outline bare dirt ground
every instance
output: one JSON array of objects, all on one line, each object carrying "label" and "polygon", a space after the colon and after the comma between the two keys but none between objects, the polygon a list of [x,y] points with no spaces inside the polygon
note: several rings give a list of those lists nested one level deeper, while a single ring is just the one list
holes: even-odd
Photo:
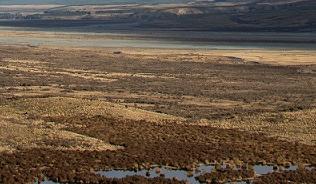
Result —
[{"label": "bare dirt ground", "polygon": [[[283,165],[290,163],[316,165],[316,59],[315,53],[310,51],[286,51],[252,50],[248,52],[235,50],[227,51],[109,48],[70,48],[14,46],[0,46],[0,183],[20,183],[31,182],[45,177],[64,183],[71,182],[102,183],[121,182],[173,183],[177,181],[160,178],[150,179],[132,177],[121,180],[113,180],[94,175],[95,171],[111,168],[136,169],[154,164],[167,165],[190,170],[199,163],[230,162],[237,164],[269,163]],[[307,182],[314,176],[315,170],[309,171],[296,171],[256,179],[259,183],[274,178],[280,181]]]}]

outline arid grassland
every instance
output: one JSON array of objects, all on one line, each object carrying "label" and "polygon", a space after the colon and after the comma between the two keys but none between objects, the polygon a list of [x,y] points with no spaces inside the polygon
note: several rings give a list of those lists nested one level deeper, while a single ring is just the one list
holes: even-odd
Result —
[{"label": "arid grassland", "polygon": [[[186,183],[176,179],[167,179],[163,176],[152,178],[133,176],[121,179],[113,179],[100,176],[96,172],[109,169],[119,169],[134,170],[149,168],[153,165],[171,166],[194,172],[198,164],[226,164],[230,166],[199,177],[199,182],[215,182],[220,183],[245,180],[255,183],[316,183],[316,53],[311,51],[249,50],[185,50],[125,48],[61,48],[45,46],[1,46],[0,48],[0,183],[30,183],[46,179],[64,183]],[[298,170],[271,173],[266,175],[255,175],[251,166],[256,164],[268,164],[276,167],[281,166],[298,165]],[[236,167],[243,168],[236,171]]]}]

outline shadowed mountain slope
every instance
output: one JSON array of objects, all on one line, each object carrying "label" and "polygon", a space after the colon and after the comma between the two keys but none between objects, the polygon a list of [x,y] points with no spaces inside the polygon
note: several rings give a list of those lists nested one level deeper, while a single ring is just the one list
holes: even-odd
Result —
[{"label": "shadowed mountain slope", "polygon": [[[129,30],[133,29],[144,30],[182,30],[215,31],[280,31],[285,32],[308,31],[316,31],[316,1],[312,0],[279,0],[275,1],[269,0],[216,0],[214,1],[193,1],[189,2],[183,1],[174,1],[184,3],[168,4],[142,4],[101,5],[59,6],[52,8],[32,10],[33,6],[26,10],[23,7],[17,8],[0,7],[0,25],[5,26],[36,27],[86,27],[102,29],[112,29]],[[149,3],[163,2],[165,1],[146,1]],[[108,3],[112,1],[105,1]],[[143,1],[136,1],[141,3]]]}]

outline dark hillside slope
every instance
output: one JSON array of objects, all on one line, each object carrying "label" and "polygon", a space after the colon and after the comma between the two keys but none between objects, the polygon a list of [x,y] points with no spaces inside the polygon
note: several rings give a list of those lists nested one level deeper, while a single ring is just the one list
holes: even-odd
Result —
[{"label": "dark hillside slope", "polygon": [[[59,8],[49,9],[40,13],[36,12],[32,15],[28,11],[26,16],[15,12],[10,15],[6,12],[3,12],[2,19],[0,10],[0,26],[39,27],[84,27],[103,29],[138,30],[183,30],[206,31],[249,31],[292,32],[316,32],[316,0],[230,0],[216,0],[214,1],[194,1],[186,4],[158,5],[140,5],[124,6],[118,5],[114,8],[105,6],[98,6],[94,7],[88,6],[64,6]],[[146,2],[163,2],[154,0]],[[186,2],[180,0],[176,2]]]},{"label": "dark hillside slope", "polygon": [[[313,0],[287,3],[283,0],[282,3],[275,3],[271,4],[266,0],[258,2],[252,2],[244,5],[224,6],[212,6],[192,7],[191,11],[186,10],[189,14],[175,15],[170,13],[170,9],[167,14],[165,9],[154,13],[147,13],[147,18],[137,20],[141,22],[141,26],[146,27],[183,29],[204,30],[246,31],[315,31],[316,27],[316,1]],[[177,12],[181,11],[181,8],[174,8],[172,12]],[[195,14],[194,12],[199,12]]]}]

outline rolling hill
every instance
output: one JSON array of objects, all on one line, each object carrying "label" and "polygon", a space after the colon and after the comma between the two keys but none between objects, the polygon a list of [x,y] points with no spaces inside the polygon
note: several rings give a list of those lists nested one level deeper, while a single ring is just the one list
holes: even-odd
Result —
[{"label": "rolling hill", "polygon": [[[201,1],[190,1],[190,2],[178,0],[167,2],[178,2],[173,4],[164,4],[164,0],[157,1],[151,0],[145,4],[131,5],[121,4],[109,6],[110,5],[74,5],[62,6],[41,10],[37,9],[32,12],[32,8],[36,7],[36,5],[29,7],[28,11],[22,8],[20,9],[8,10],[8,8],[0,8],[0,19],[5,20],[0,22],[1,26],[44,27],[92,27],[100,29],[149,30],[167,30],[206,31],[255,31],[298,32],[296,31],[313,32],[316,30],[316,1],[312,0],[227,0]],[[145,1],[135,0],[123,0],[114,2],[142,3]],[[67,0],[63,4],[74,3],[82,3],[88,1],[77,1]],[[89,1],[89,3],[110,3],[114,1]],[[26,3],[35,3],[40,1],[32,0],[27,1],[19,1]],[[46,3],[57,3],[62,1],[57,0],[53,0]]]}]

